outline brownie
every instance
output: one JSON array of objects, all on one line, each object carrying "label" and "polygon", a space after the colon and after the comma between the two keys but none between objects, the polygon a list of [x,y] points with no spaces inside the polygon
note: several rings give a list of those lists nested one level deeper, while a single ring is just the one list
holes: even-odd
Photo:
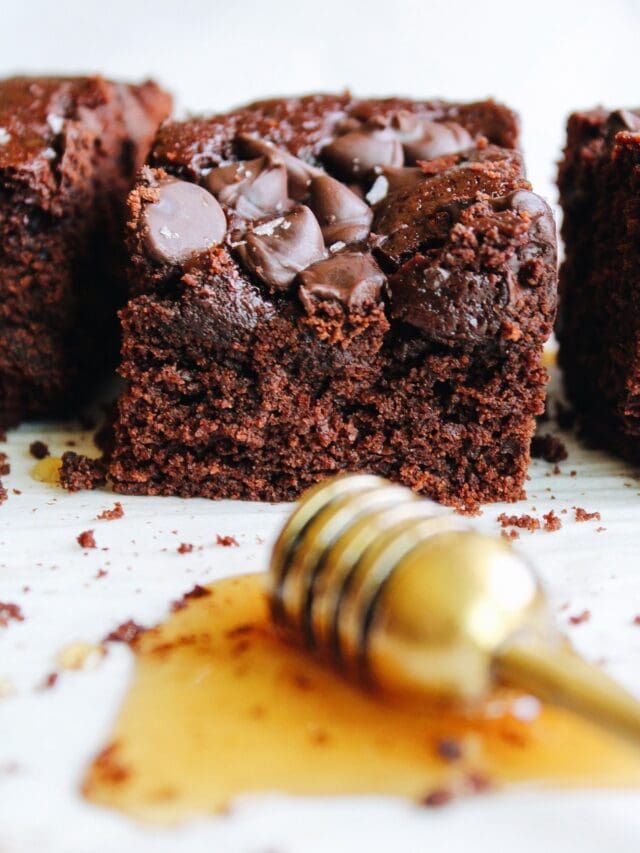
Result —
[{"label": "brownie", "polygon": [[120,400],[110,477],[117,492],[287,501],[315,482],[340,470],[376,472],[448,503],[473,507],[479,502],[521,498],[535,416],[542,412],[546,376],[540,353],[554,322],[556,294],[556,241],[553,214],[524,178],[516,115],[497,103],[455,104],[401,99],[357,100],[347,94],[269,100],[223,115],[163,125],[130,196],[128,232],[132,297],[122,312],[123,346],[120,372],[127,385]]},{"label": "brownie", "polygon": [[640,460],[640,109],[608,111],[600,108],[571,115],[568,121],[567,143],[559,170],[560,199],[563,210],[562,232],[565,245],[565,257],[560,274],[561,309],[558,321],[559,359],[564,375],[566,390],[579,418],[582,431],[592,443],[619,453],[636,462]]},{"label": "brownie", "polygon": [[106,368],[116,362],[118,345],[117,309],[125,299],[124,254],[121,249],[125,199],[159,125],[170,110],[170,97],[150,81],[136,86],[109,82],[100,78],[38,78],[16,77],[0,81],[0,428],[14,425],[24,418],[63,413],[99,381]]}]

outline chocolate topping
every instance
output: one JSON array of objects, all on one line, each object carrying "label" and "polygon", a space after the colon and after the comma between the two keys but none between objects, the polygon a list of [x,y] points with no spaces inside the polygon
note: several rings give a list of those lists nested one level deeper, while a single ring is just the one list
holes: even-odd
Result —
[{"label": "chocolate topping", "polygon": [[245,241],[238,247],[237,252],[243,265],[270,287],[278,289],[287,289],[299,272],[323,257],[325,253],[323,235],[316,218],[308,207],[301,205],[286,215],[257,226],[247,234]]},{"label": "chocolate topping", "polygon": [[473,138],[465,128],[454,122],[435,122],[422,120],[422,135],[417,139],[403,143],[407,163],[412,164],[420,160],[431,160],[447,154],[452,154],[472,147],[474,143]]},{"label": "chocolate topping", "polygon": [[443,342],[481,339],[496,332],[494,307],[495,295],[493,288],[488,287],[486,279],[483,275],[467,270],[451,270],[438,266],[433,266],[427,256],[417,255],[389,279],[391,294],[392,316],[406,321],[429,335],[431,339]]},{"label": "chocolate topping", "polygon": [[636,133],[640,132],[640,116],[629,110],[620,109],[609,114],[606,124],[608,135],[613,136],[619,132],[627,132]]},{"label": "chocolate topping", "polygon": [[282,162],[286,170],[288,179],[288,195],[298,201],[304,199],[308,192],[309,183],[313,177],[324,174],[322,170],[309,164],[285,150],[277,147],[271,142],[246,134],[239,134],[236,138],[236,146],[241,155],[251,157],[270,156],[274,162]]},{"label": "chocolate topping", "polygon": [[288,200],[287,183],[287,173],[283,162],[268,156],[263,156],[256,159],[238,162],[212,169],[205,179],[205,185],[216,197],[220,202],[234,209],[240,217],[251,219],[283,212],[286,208]]},{"label": "chocolate topping", "polygon": [[219,204],[211,194],[197,184],[175,179],[169,179],[160,183],[157,190],[157,199],[146,206],[144,213],[144,237],[147,250],[159,261],[165,263],[179,263],[223,240],[226,232],[226,218]]},{"label": "chocolate topping", "polygon": [[313,178],[309,187],[310,193],[309,205],[319,221],[326,244],[330,245],[336,242],[352,243],[365,240],[369,234],[373,213],[370,207],[344,184],[326,175]]},{"label": "chocolate topping", "polygon": [[362,178],[376,166],[402,166],[404,161],[402,144],[391,128],[370,129],[363,125],[362,129],[349,132],[337,138],[322,149],[321,155],[330,170],[334,171],[338,176],[349,180]]},{"label": "chocolate topping", "polygon": [[300,284],[300,297],[305,307],[309,308],[312,298],[321,299],[335,299],[350,308],[369,303],[376,303],[380,300],[381,292],[386,280],[385,276],[371,255],[358,252],[343,252],[327,259],[317,262],[302,272],[298,277]]}]

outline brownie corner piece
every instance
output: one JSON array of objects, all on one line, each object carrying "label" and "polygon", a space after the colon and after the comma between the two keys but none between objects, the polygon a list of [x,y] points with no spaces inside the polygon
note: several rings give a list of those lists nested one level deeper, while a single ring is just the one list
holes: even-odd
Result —
[{"label": "brownie corner piece", "polygon": [[116,312],[125,295],[121,241],[124,201],[160,122],[169,114],[171,98],[153,82],[134,85],[110,82],[99,77],[14,77],[0,81],[0,426],[6,427],[32,416],[51,416],[74,405],[115,361],[118,338]]},{"label": "brownie corner piece", "polygon": [[552,212],[526,181],[517,143],[517,117],[493,102],[466,105],[401,99],[359,100],[344,95],[262,101],[230,114],[163,125],[129,198],[128,234],[132,296],[123,311],[122,393],[109,475],[119,492],[288,501],[322,477],[344,470],[376,472],[450,504],[472,507],[480,502],[521,498],[535,416],[542,412],[546,375],[541,365],[541,349],[554,324],[556,288],[556,236]]},{"label": "brownie corner piece", "polygon": [[594,445],[617,453],[635,462],[640,460],[640,301],[638,285],[640,253],[640,109],[611,111],[597,108],[572,114],[568,119],[566,143],[558,177],[563,218],[562,233],[565,246],[565,257],[560,272],[560,311],[558,320],[559,362],[563,371],[567,394],[578,416],[581,432]]}]

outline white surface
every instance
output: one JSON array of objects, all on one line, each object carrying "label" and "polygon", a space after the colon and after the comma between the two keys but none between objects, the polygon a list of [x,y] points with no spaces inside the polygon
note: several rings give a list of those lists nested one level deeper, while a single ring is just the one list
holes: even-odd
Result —
[{"label": "white surface", "polygon": [[[223,820],[197,822],[169,832],[144,829],[119,816],[82,803],[76,786],[86,763],[103,742],[126,686],[131,661],[127,649],[114,647],[97,671],[62,675],[54,690],[37,690],[63,644],[99,638],[129,616],[148,624],[162,617],[170,601],[198,582],[265,564],[269,541],[284,515],[283,508],[169,499],[124,499],[125,518],[111,522],[95,522],[97,512],[113,504],[112,496],[101,492],[69,496],[29,480],[28,442],[47,437],[54,451],[63,451],[67,435],[33,426],[11,435],[8,447],[13,471],[6,484],[23,490],[0,508],[0,601],[17,601],[27,618],[0,631],[0,676],[11,679],[17,695],[0,702],[0,853],[109,853],[113,851],[242,851],[247,853],[381,850],[488,851],[634,851],[640,848],[640,794],[520,792],[479,798],[430,812],[388,800],[295,801],[279,798],[247,802]],[[282,0],[198,0],[25,2],[0,5],[0,73],[101,71],[118,78],[156,76],[176,94],[180,108],[212,112],[258,96],[349,87],[356,93],[393,93],[466,99],[494,96],[521,111],[528,172],[536,188],[551,199],[565,116],[572,109],[601,102],[614,106],[640,103],[637,69],[640,8],[634,0],[455,3],[450,0],[370,0],[366,2]],[[542,568],[555,606],[571,603],[559,619],[590,607],[592,620],[569,630],[578,647],[595,658],[606,656],[608,668],[640,694],[640,629],[630,623],[640,608],[638,557],[639,484],[619,462],[574,448],[562,470],[578,469],[578,478],[545,476],[551,466],[534,463],[529,501],[508,511],[522,512],[534,504],[539,512],[578,505],[601,510],[606,533],[595,533],[596,523],[574,524],[569,513],[559,534],[523,534],[520,545]],[[74,541],[77,533],[94,527],[100,549],[85,554]],[[214,546],[215,533],[237,533],[242,547],[226,549]],[[474,524],[493,530],[499,508],[491,507]],[[181,540],[206,546],[182,557],[175,550]],[[107,577],[95,579],[98,568],[108,569]]]},{"label": "white surface", "polygon": [[[128,617],[148,626],[163,618],[171,601],[192,587],[228,573],[264,568],[270,544],[288,508],[281,506],[159,498],[121,498],[126,516],[116,521],[97,521],[95,516],[118,497],[103,491],[70,495],[29,478],[34,461],[27,452],[30,441],[45,438],[54,453],[63,452],[72,433],[33,424],[11,434],[7,446],[13,472],[5,480],[11,497],[0,509],[0,600],[20,603],[26,619],[0,630],[0,677],[11,681],[17,694],[0,702],[0,852],[108,853],[123,850],[174,851],[178,842],[187,850],[304,853],[319,851],[460,850],[493,853],[496,848],[523,851],[636,851],[640,842],[640,793],[515,791],[462,801],[440,811],[421,810],[407,803],[384,799],[296,800],[282,797],[248,798],[224,818],[191,822],[169,832],[141,827],[118,814],[87,805],[80,797],[77,788],[86,764],[106,740],[130,676],[131,656],[127,648],[113,644],[101,665],[92,672],[63,672],[54,689],[40,689],[46,675],[55,670],[58,651],[72,641],[98,641]],[[569,457],[555,476],[546,462],[533,462],[527,500],[515,505],[485,507],[483,515],[469,523],[496,533],[499,512],[556,511],[565,525],[559,533],[523,533],[517,544],[539,567],[560,622],[580,650],[593,659],[604,658],[607,668],[640,696],[640,629],[632,620],[640,611],[640,579],[637,556],[640,480],[624,465],[604,455],[583,450],[569,437]],[[602,520],[577,524],[573,519],[573,505],[601,511]],[[86,552],[77,545],[76,535],[93,528],[99,548]],[[224,548],[214,544],[217,533],[237,535],[240,548]],[[590,621],[571,627],[568,619],[586,608],[591,611]],[[176,553],[180,541],[204,547],[184,556]],[[109,573],[96,579],[100,567]]]}]

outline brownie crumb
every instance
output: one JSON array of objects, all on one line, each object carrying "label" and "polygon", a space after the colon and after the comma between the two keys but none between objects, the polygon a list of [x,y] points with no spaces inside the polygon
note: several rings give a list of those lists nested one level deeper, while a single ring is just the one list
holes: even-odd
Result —
[{"label": "brownie crumb", "polygon": [[66,451],[62,457],[62,466],[60,472],[60,482],[63,488],[72,493],[82,490],[92,490],[104,486],[106,482],[106,465],[102,459],[94,459],[72,451]]},{"label": "brownie crumb", "polygon": [[440,738],[436,745],[436,751],[439,757],[448,762],[456,761],[462,757],[462,748],[459,742],[453,738]]},{"label": "brownie crumb", "polygon": [[183,595],[181,599],[172,602],[171,609],[174,612],[181,610],[186,606],[189,600],[201,598],[210,595],[210,591],[206,588],[200,585],[196,584],[191,590]]},{"label": "brownie crumb", "polygon": [[583,623],[589,620],[591,616],[590,610],[586,609],[579,614],[575,615],[569,617],[569,623],[573,625],[578,625]]},{"label": "brownie crumb", "polygon": [[544,530],[548,532],[555,532],[561,529],[562,525],[561,519],[555,514],[554,510],[552,510],[548,513],[543,515],[544,523]]},{"label": "brownie crumb", "polygon": [[127,620],[106,636],[105,642],[122,642],[130,645],[134,643],[143,632],[147,631],[144,627],[132,620]]},{"label": "brownie crumb", "polygon": [[11,470],[7,454],[3,452],[0,452],[0,476],[5,476],[10,474]]},{"label": "brownie crumb", "polygon": [[580,507],[573,507],[575,514],[575,522],[583,522],[593,520],[601,521],[601,515],[598,511],[592,512],[587,512],[584,508]]},{"label": "brownie crumb", "polygon": [[194,548],[193,544],[189,543],[182,543],[178,546],[177,551],[180,555],[181,554],[191,553]]},{"label": "brownie crumb", "polygon": [[502,513],[497,519],[502,528],[512,527],[516,527],[520,529],[524,529],[532,532],[540,529],[541,525],[539,519],[527,514],[523,514],[519,516],[513,515],[509,516],[505,513]]},{"label": "brownie crumb", "polygon": [[77,541],[81,548],[92,549],[97,547],[95,539],[93,530],[88,530],[80,533],[77,537]]},{"label": "brownie crumb", "polygon": [[427,807],[440,807],[449,803],[454,799],[454,795],[451,790],[444,788],[440,788],[432,791],[421,800],[421,804]]},{"label": "brownie crumb", "polygon": [[32,457],[38,460],[43,459],[50,455],[49,447],[45,442],[38,440],[31,443],[29,447],[29,451]]},{"label": "brownie crumb", "polygon": [[106,509],[96,516],[97,520],[114,520],[122,518],[124,515],[124,511],[122,506],[120,502],[116,501],[112,509]]},{"label": "brownie crumb", "polygon": [[220,546],[228,547],[234,546],[238,548],[239,544],[235,537],[231,535],[222,536],[218,534],[216,538],[216,544]]},{"label": "brownie crumb", "polygon": [[640,614],[639,614],[635,616],[633,620],[633,624],[637,626],[640,626]]},{"label": "brownie crumb", "polygon": [[534,436],[531,445],[531,454],[533,458],[540,458],[550,463],[557,463],[564,460],[568,457],[568,453],[564,444],[559,438],[550,434],[539,436]]},{"label": "brownie crumb", "polygon": [[513,541],[519,539],[520,535],[518,531],[514,529],[508,529],[510,530],[503,529],[501,532],[501,537],[509,541]]},{"label": "brownie crumb", "polygon": [[104,569],[99,569],[97,573],[96,574],[96,579],[101,579],[107,576],[108,572]]},{"label": "brownie crumb", "polygon": [[53,672],[46,676],[44,680],[41,685],[40,689],[49,689],[53,688],[56,684],[59,678],[59,673]]},{"label": "brownie crumb", "polygon": [[11,620],[23,622],[25,618],[20,607],[14,603],[6,602],[0,602],[0,627],[6,627]]},{"label": "brownie crumb", "polygon": [[0,484],[0,504],[7,500],[8,496],[6,489],[2,483],[1,481]]}]

